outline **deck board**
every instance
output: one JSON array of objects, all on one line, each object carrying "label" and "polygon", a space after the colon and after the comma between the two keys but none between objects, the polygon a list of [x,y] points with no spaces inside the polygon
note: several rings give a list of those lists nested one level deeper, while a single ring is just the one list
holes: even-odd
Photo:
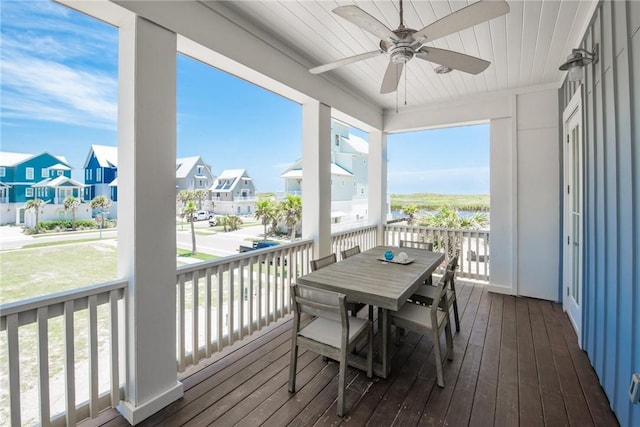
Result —
[{"label": "deck board", "polygon": [[[484,287],[458,282],[458,295],[461,319],[461,332],[454,335],[454,361],[444,363],[446,388],[438,388],[436,380],[432,338],[410,333],[404,336],[392,360],[391,374],[387,379],[367,378],[365,373],[351,368],[347,370],[346,417],[336,417],[337,379],[338,364],[302,350],[299,355],[296,393],[288,393],[288,371],[290,352],[291,322],[290,317],[267,327],[182,374],[186,395],[139,425],[146,426],[259,426],[338,426],[412,426],[421,425],[484,426],[579,425],[610,426],[618,424],[585,353],[578,346],[576,336],[561,306],[547,301],[489,293]],[[109,409],[81,425],[119,427],[129,425],[114,409]]]}]

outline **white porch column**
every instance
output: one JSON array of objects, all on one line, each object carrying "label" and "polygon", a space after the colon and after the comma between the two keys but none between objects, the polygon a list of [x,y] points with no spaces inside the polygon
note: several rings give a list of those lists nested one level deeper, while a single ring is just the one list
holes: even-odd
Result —
[{"label": "white porch column", "polygon": [[331,125],[330,106],[317,102],[312,102],[303,105],[302,114],[303,141],[302,156],[302,168],[303,172],[302,187],[302,237],[306,239],[314,239],[314,257],[329,255],[331,248],[331,175],[330,169],[331,154]]},{"label": "white porch column", "polygon": [[117,408],[129,422],[135,425],[183,395],[183,385],[177,381],[176,356],[176,290],[175,175],[176,141],[176,35],[140,17],[133,16],[120,26],[119,62],[118,159],[119,189],[118,212],[118,273],[128,280],[127,307],[125,399]]},{"label": "white porch column", "polygon": [[387,208],[387,134],[379,130],[374,130],[369,132],[369,149],[368,178],[369,182],[368,186],[369,190],[368,195],[368,213],[369,223],[378,225],[377,244],[384,244],[384,228],[383,224],[386,222]]}]

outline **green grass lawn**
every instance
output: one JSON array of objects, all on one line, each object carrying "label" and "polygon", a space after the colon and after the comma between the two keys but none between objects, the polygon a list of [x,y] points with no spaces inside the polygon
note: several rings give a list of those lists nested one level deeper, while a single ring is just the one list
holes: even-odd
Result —
[{"label": "green grass lawn", "polygon": [[0,254],[0,303],[4,304],[10,302],[105,282],[117,279],[117,250],[111,241],[104,240],[100,242],[85,242],[44,246],[12,251],[5,251]]}]

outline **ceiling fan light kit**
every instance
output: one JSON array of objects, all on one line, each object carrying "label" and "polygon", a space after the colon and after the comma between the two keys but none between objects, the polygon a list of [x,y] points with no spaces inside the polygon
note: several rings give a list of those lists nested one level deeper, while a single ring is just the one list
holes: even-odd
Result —
[{"label": "ceiling fan light kit", "polygon": [[454,51],[427,46],[425,44],[454,33],[508,13],[509,7],[506,1],[479,1],[454,12],[430,24],[418,31],[404,26],[403,1],[399,1],[400,24],[396,30],[391,30],[378,20],[357,6],[353,5],[337,7],[333,12],[380,39],[379,50],[369,52],[345,58],[312,68],[308,71],[316,75],[346,65],[386,53],[390,59],[382,82],[380,94],[384,94],[396,91],[405,65],[415,57],[440,65],[434,70],[439,74],[445,74],[454,70],[475,74],[482,72],[489,66],[490,62],[468,55]]}]

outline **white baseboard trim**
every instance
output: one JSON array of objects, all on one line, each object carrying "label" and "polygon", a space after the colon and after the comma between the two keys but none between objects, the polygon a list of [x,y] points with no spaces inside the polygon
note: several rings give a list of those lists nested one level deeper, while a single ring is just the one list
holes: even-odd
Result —
[{"label": "white baseboard trim", "polygon": [[177,382],[175,386],[142,405],[134,406],[131,402],[125,401],[121,401],[116,408],[131,425],[135,425],[162,409],[171,403],[183,397],[184,393],[183,383]]},{"label": "white baseboard trim", "polygon": [[491,292],[502,294],[511,295],[515,295],[515,293],[512,288],[512,287],[508,286],[500,285],[490,283],[485,286],[488,291]]}]

